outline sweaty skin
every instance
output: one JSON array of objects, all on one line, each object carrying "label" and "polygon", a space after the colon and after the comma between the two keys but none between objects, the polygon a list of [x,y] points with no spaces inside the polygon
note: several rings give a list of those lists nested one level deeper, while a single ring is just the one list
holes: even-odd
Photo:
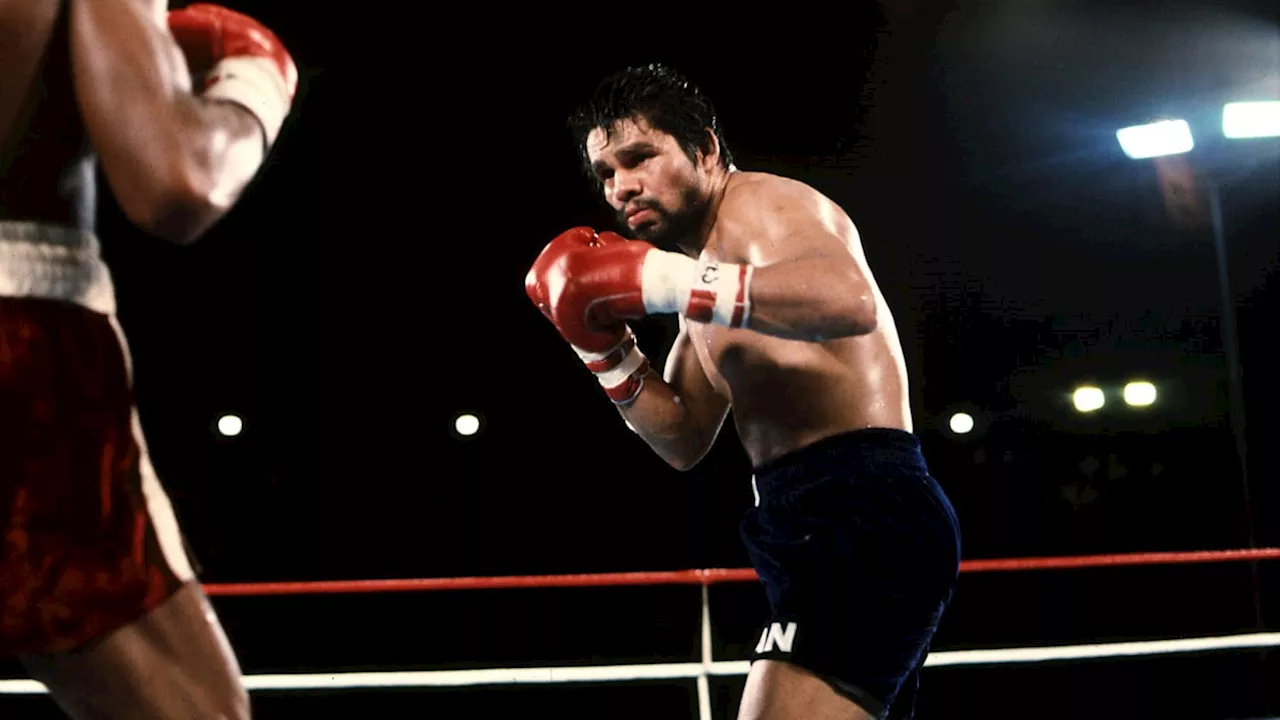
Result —
[{"label": "sweaty skin", "polygon": [[163,0],[5,0],[0,9],[0,219],[39,221],[85,229],[92,228],[95,197],[93,178],[96,160],[125,215],[144,231],[177,243],[192,242],[226,213],[259,169],[263,154],[261,127],[247,110],[227,103],[205,102],[191,94],[192,80],[186,63],[168,31]]},{"label": "sweaty skin", "polygon": [[[664,459],[679,470],[694,466],[709,450],[731,406],[737,431],[754,467],[828,436],[874,426],[912,431],[905,364],[893,317],[868,267],[854,223],[838,205],[803,183],[767,174],[719,168],[717,150],[690,161],[671,136],[655,131],[643,119],[620,122],[608,137],[599,129],[588,136],[586,148],[609,204],[622,215],[634,204],[675,208],[691,186],[708,199],[707,213],[695,231],[675,241],[676,248],[688,256],[757,266],[751,292],[752,309],[748,329],[732,329],[680,320],[680,332],[670,352],[663,377],[651,371],[636,402],[619,410],[630,425]],[[642,237],[666,221],[661,211],[640,214],[627,224]]]},{"label": "sweaty skin", "polygon": [[[165,0],[3,0],[0,4],[0,220],[93,231],[95,209],[94,165],[98,162],[123,212],[142,230],[175,243],[191,243],[227,212],[259,167],[263,154],[263,130],[252,114],[234,104],[207,102],[192,94],[189,68],[168,30]],[[134,621],[73,651],[20,657],[32,678],[46,684],[60,708],[73,719],[126,718],[161,720],[198,717],[243,720],[251,715],[237,660],[198,581],[190,580],[160,605]],[[85,468],[97,467],[98,458],[80,458]],[[44,328],[62,337],[63,327]]]},{"label": "sweaty skin", "polygon": [[111,190],[130,221],[149,232],[178,243],[192,243],[229,211],[260,168],[264,153],[261,127],[247,110],[229,103],[208,102],[193,95],[190,69],[169,32],[162,4],[151,0],[69,0],[72,67],[78,106]]}]

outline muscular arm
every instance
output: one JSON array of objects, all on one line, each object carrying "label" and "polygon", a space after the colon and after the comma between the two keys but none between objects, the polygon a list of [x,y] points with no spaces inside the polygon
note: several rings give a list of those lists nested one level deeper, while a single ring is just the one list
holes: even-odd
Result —
[{"label": "muscular arm", "polygon": [[[738,188],[734,197],[727,196],[721,210],[719,251],[726,260],[751,264],[750,309],[746,328],[783,339],[817,342],[869,333],[878,326],[875,290],[847,242],[830,228],[839,221],[822,217],[823,205],[807,193],[793,188],[782,190],[758,182]],[[858,242],[850,222],[851,241]]]},{"label": "muscular arm", "polygon": [[105,176],[124,213],[142,229],[177,243],[191,243],[228,211],[260,167],[264,152],[262,127],[249,112],[233,104],[205,101],[193,95],[187,65],[160,17],[140,0],[71,0],[72,58],[76,91],[88,133],[98,153]]},{"label": "muscular arm", "polygon": [[714,390],[706,376],[690,343],[684,319],[680,318],[681,330],[669,354],[663,379],[650,369],[642,390],[634,402],[627,406],[618,406],[622,416],[639,436],[663,459],[678,470],[688,470],[697,464],[707,453],[721,429],[729,408],[729,401]]},{"label": "muscular arm", "polygon": [[645,244],[631,247],[614,244],[603,252],[615,254],[625,266],[640,255],[639,292],[610,288],[612,307],[622,319],[647,314],[678,313],[694,321],[747,329],[783,339],[816,342],[871,333],[877,328],[878,292],[863,264],[856,229],[843,212],[812,189],[776,178],[772,181],[747,181],[727,191],[717,212],[713,259],[696,259]]},{"label": "muscular arm", "polygon": [[746,327],[760,333],[784,339],[817,342],[870,333],[876,329],[876,308],[870,289],[857,271],[832,261],[827,255],[814,258],[799,258],[755,269],[751,291],[752,308]]}]

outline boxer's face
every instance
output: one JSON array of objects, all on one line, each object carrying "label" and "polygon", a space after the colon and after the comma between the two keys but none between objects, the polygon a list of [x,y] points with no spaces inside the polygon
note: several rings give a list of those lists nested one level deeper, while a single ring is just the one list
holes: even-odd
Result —
[{"label": "boxer's face", "polygon": [[691,159],[672,136],[652,128],[643,118],[618,121],[610,135],[600,128],[591,131],[586,140],[586,148],[593,172],[601,183],[605,199],[617,214],[618,221],[630,236],[667,247],[697,232],[708,207],[709,168],[715,166],[701,156]]}]

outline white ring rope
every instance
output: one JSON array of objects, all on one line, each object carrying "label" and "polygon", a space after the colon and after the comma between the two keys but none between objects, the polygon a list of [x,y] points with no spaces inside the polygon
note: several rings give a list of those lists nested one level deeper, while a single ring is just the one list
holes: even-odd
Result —
[{"label": "white ring rope", "polygon": [[[745,675],[749,669],[749,661],[723,661],[710,663],[669,663],[567,667],[508,668],[429,671],[353,672],[246,675],[243,680],[248,690],[293,690],[355,688],[409,688],[590,682],[613,682],[676,679],[695,679],[709,675],[722,676]],[[926,667],[962,666],[1095,659],[1275,647],[1280,647],[1280,632],[1271,632],[1195,638],[1096,644],[934,652],[927,658]],[[42,684],[31,680],[0,680],[0,694],[42,694],[48,692]]]}]

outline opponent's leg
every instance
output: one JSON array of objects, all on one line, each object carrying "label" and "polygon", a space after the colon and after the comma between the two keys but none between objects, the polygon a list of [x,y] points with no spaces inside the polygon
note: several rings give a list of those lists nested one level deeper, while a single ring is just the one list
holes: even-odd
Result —
[{"label": "opponent's leg", "polygon": [[219,622],[199,584],[192,581],[145,616],[78,650],[50,655],[28,655],[20,658],[33,678],[45,684],[61,708],[76,720],[247,720],[250,716],[250,702],[240,679],[240,669]]},{"label": "opponent's leg", "polygon": [[873,720],[874,716],[843,695],[835,691],[830,684],[805,669],[787,662],[760,659],[752,664],[739,708],[738,720]]}]

